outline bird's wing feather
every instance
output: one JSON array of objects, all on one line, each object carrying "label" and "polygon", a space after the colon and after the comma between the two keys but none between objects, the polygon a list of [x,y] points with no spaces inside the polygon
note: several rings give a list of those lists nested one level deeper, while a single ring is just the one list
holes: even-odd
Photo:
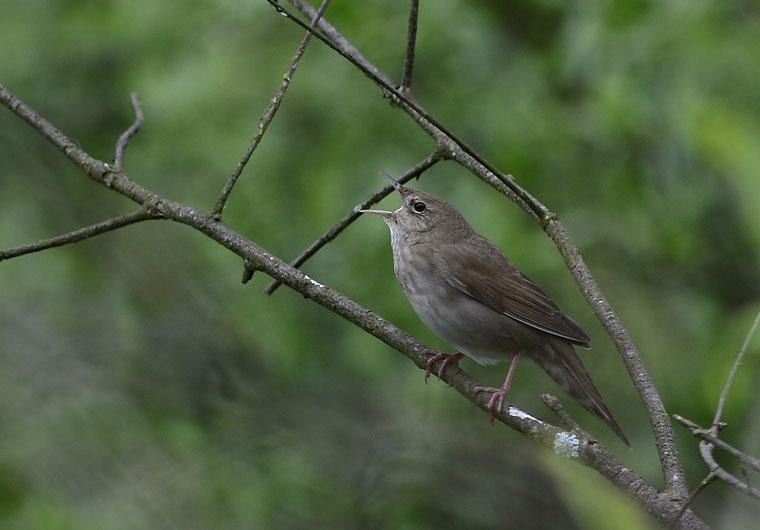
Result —
[{"label": "bird's wing feather", "polygon": [[449,284],[471,298],[499,312],[535,329],[557,336],[583,347],[589,347],[590,339],[583,329],[573,320],[561,312],[557,305],[537,286],[528,278],[517,270],[500,250],[482,236],[474,235],[465,244],[451,244],[445,253],[446,259],[438,262]]}]

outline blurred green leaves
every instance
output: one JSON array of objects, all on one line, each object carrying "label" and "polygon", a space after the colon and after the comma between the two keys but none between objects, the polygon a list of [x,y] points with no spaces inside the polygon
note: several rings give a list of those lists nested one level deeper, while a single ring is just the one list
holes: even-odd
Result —
[{"label": "blurred green leaves", "polygon": [[[268,279],[258,273],[246,288],[239,283],[242,264],[225,250],[178,226],[156,222],[0,264],[0,525],[4,528],[418,528],[589,527],[600,524],[597,513],[625,528],[643,528],[649,521],[589,473],[537,457],[528,441],[498,429],[437,381],[425,386],[420,372],[379,342],[283,288],[269,299],[260,293]],[[432,113],[559,213],[581,245],[591,269],[638,342],[669,409],[707,424],[724,377],[760,300],[758,133],[760,129],[759,14],[751,1],[422,1],[414,95]],[[262,2],[32,1],[0,0],[0,80],[95,155],[108,160],[118,133],[131,121],[127,94],[139,91],[147,122],[127,152],[127,171],[134,179],[177,200],[207,208],[238,161],[301,36],[299,31]],[[352,67],[315,41],[309,46],[280,112],[236,188],[225,214],[229,224],[288,260],[382,183],[379,169],[396,175],[426,156],[434,144]],[[644,412],[610,343],[588,310],[550,242],[522,212],[453,164],[443,162],[414,185],[445,196],[588,330],[595,344],[584,360],[636,448],[622,457],[655,484],[661,479]],[[0,247],[47,237],[126,211],[132,205],[89,182],[13,116],[0,111]],[[414,316],[394,278],[386,228],[362,218],[304,267],[309,275],[350,295],[436,347],[447,349]],[[408,2],[334,0],[326,15],[371,60],[397,79],[401,71]],[[729,401],[727,438],[738,443],[752,440],[759,365],[751,352]],[[558,391],[538,369],[521,365],[511,399],[536,415],[544,413],[537,393]],[[692,438],[679,430],[692,485],[705,474]],[[719,523],[721,494],[716,487],[696,500],[697,511]],[[503,371],[463,362],[486,383],[499,381]],[[567,402],[578,421],[608,442],[602,426]]]}]

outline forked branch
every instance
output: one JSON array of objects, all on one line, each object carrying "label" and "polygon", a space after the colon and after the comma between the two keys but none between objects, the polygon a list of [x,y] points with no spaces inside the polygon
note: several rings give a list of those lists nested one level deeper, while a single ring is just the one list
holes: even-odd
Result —
[{"label": "forked branch", "polygon": [[[716,447],[722,449],[738,459],[743,464],[750,467],[756,471],[760,471],[760,459],[737,449],[719,438],[719,433],[726,425],[722,418],[730,390],[739,368],[749,348],[752,339],[760,323],[760,314],[758,312],[734,360],[721,392],[712,424],[708,429],[703,428],[694,422],[676,414],[673,415],[675,419],[688,428],[694,436],[700,438],[699,451],[710,472],[708,476],[710,482],[716,478],[729,484],[733,487],[755,498],[760,499],[760,489],[751,485],[746,479],[742,480],[725,470],[715,459],[714,452]],[[704,480],[700,486],[700,490],[707,485]],[[695,496],[691,495],[690,500]]]},{"label": "forked branch", "polygon": [[[307,31],[299,44],[288,68],[283,76],[280,84],[260,120],[257,130],[238,164],[228,178],[215,203],[212,210],[212,216],[217,220],[221,219],[222,213],[229,197],[236,183],[262,139],[278,110],[303,55],[312,37],[311,33]],[[322,4],[314,14],[311,24],[312,28],[328,7],[330,0],[323,0]]]}]

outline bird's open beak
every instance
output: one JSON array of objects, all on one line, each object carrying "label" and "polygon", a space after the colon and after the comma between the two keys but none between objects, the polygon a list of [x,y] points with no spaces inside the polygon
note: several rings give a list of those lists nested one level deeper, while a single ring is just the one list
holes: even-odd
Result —
[{"label": "bird's open beak", "polygon": [[360,213],[377,215],[387,219],[392,217],[390,216],[392,216],[394,212],[387,211],[381,210],[374,210],[370,209],[368,210],[359,210]]}]

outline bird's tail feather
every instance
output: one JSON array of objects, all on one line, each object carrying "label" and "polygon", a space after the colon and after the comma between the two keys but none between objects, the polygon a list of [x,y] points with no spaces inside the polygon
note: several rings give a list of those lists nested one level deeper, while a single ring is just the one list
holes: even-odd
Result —
[{"label": "bird's tail feather", "polygon": [[589,411],[603,420],[611,429],[626,445],[630,446],[629,441],[607,407],[572,345],[561,341],[553,341],[545,346],[541,354],[532,356],[542,368],[558,385]]}]

